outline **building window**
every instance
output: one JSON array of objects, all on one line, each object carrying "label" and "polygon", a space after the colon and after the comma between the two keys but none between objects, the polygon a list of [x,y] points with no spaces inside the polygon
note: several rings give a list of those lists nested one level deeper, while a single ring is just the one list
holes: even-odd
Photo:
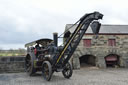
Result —
[{"label": "building window", "polygon": [[109,39],[108,41],[108,45],[111,46],[116,46],[116,40],[114,39]]},{"label": "building window", "polygon": [[91,39],[83,39],[83,45],[86,47],[91,47]]}]

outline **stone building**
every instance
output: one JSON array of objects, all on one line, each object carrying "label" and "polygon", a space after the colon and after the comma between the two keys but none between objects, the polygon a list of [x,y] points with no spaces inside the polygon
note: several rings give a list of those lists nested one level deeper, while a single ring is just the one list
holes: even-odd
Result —
[{"label": "stone building", "polygon": [[[112,67],[128,67],[128,25],[102,25],[100,29],[99,36],[93,35],[91,28],[89,27],[87,31],[80,42],[80,43],[75,52],[73,55],[72,59],[71,59],[74,69],[77,69],[85,65],[92,66],[96,66],[101,68]],[[65,36],[69,35],[69,33],[73,33],[73,32],[76,27],[76,25],[74,26],[66,32],[64,36],[66,38]],[[70,27],[71,27],[71,24],[68,24],[67,23],[65,31],[66,30]]]}]

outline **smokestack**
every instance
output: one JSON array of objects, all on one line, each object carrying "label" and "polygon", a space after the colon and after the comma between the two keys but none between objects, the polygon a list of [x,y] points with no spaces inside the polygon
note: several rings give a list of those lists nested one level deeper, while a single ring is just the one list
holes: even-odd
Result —
[{"label": "smokestack", "polygon": [[53,32],[53,38],[55,47],[56,46],[58,46],[58,33],[56,31],[54,34]]}]

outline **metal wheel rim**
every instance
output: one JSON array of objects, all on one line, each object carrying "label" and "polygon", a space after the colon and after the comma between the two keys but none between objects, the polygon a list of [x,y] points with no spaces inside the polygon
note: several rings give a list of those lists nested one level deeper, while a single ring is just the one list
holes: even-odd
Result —
[{"label": "metal wheel rim", "polygon": [[43,71],[43,76],[47,79],[49,76],[49,69],[47,64],[45,63],[43,66],[42,73]]},{"label": "metal wheel rim", "polygon": [[71,64],[67,63],[63,71],[66,76],[70,75],[71,72],[70,65]]},{"label": "metal wheel rim", "polygon": [[31,69],[31,59],[26,59],[26,72],[29,72]]}]

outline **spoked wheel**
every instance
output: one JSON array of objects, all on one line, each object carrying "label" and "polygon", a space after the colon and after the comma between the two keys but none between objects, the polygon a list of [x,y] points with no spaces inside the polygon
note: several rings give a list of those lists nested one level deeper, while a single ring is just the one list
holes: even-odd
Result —
[{"label": "spoked wheel", "polygon": [[50,62],[48,61],[44,61],[43,65],[42,66],[42,74],[45,80],[46,79],[48,81],[50,81],[52,74],[52,67]]},{"label": "spoked wheel", "polygon": [[36,71],[35,67],[34,69],[34,64],[33,59],[29,56],[30,57],[26,56],[25,61],[25,71],[26,71],[28,75],[32,76]]},{"label": "spoked wheel", "polygon": [[68,62],[65,66],[62,72],[63,76],[66,78],[70,78],[71,77],[73,72],[72,67],[72,65]]}]

